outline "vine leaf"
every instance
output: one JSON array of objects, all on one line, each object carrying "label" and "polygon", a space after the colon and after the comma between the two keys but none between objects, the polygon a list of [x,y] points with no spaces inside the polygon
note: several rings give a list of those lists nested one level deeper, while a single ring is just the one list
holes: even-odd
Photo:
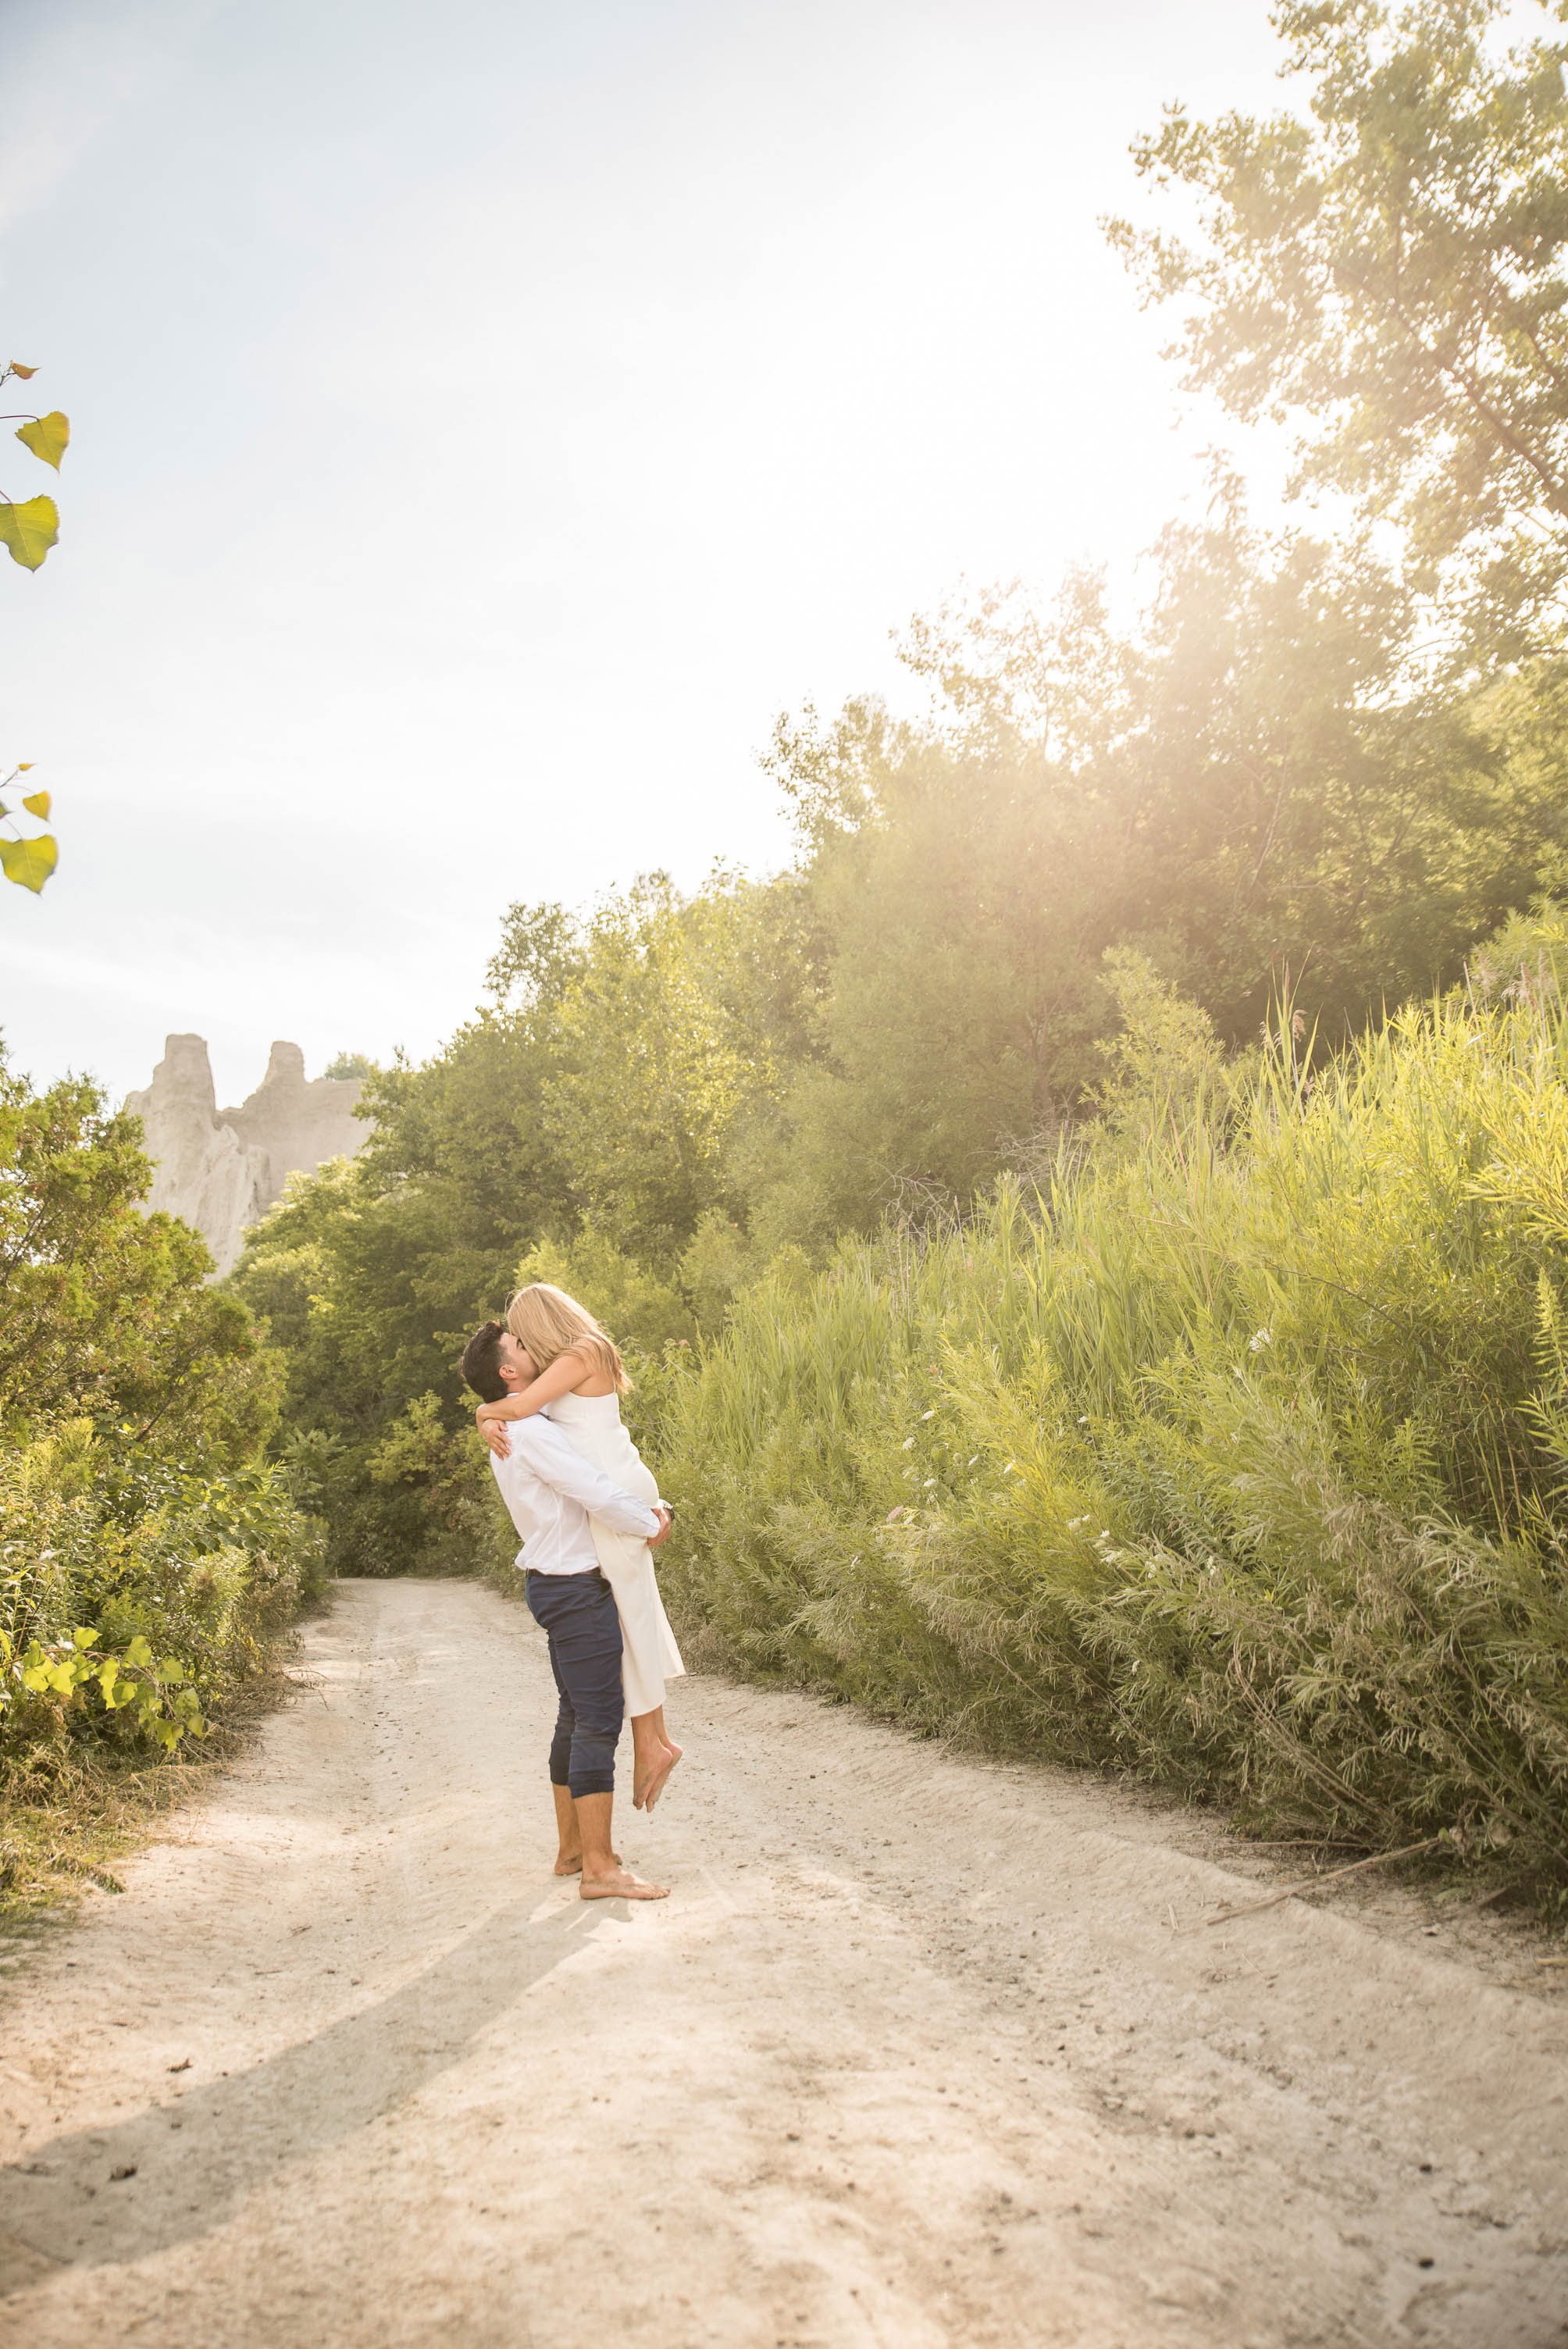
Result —
[{"label": "vine leaf", "polygon": [[36,572],[58,537],[58,514],[54,501],[46,494],[20,503],[0,502],[0,544],[5,545],[17,564]]},{"label": "vine leaf", "polygon": [[57,861],[57,842],[51,834],[43,834],[33,838],[15,841],[0,839],[0,867],[8,880],[38,894],[54,870]]},{"label": "vine leaf", "polygon": [[57,471],[70,436],[69,420],[64,413],[57,410],[23,423],[15,436],[38,458]]},{"label": "vine leaf", "polygon": [[47,792],[40,792],[25,796],[21,804],[27,812],[41,820],[46,820],[49,815],[51,807],[51,794]]},{"label": "vine leaf", "polygon": [[8,363],[7,372],[24,380],[31,379],[36,372],[36,367],[13,360]]}]

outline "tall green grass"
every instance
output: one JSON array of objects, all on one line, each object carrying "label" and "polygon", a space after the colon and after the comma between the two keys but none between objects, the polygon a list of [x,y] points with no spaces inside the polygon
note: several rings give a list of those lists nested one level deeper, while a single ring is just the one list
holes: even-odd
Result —
[{"label": "tall green grass", "polygon": [[1240,1075],[1187,1042],[1178,1068],[1147,1052],[1089,1152],[1061,1158],[1038,1189],[1006,1188],[975,1225],[844,1244],[820,1273],[783,1264],[737,1301],[725,1333],[696,1357],[667,1361],[645,1398],[651,1450],[682,1526],[661,1567],[684,1635],[700,1661],[824,1689],[926,1728],[1068,1763],[1117,1766],[1233,1806],[1246,1823],[1385,1848],[1445,1831],[1467,1865],[1552,1907],[1568,1903],[1568,1596],[1562,1535],[1568,1425],[1568,1016],[1539,949],[1509,988],[1406,1012],[1342,1061],[1308,1075],[1286,1030]]}]

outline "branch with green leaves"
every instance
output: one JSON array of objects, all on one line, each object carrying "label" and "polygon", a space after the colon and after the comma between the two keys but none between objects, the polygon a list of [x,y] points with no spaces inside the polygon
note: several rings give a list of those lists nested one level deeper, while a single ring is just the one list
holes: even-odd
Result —
[{"label": "branch with green leaves", "polygon": [[19,1648],[7,1632],[0,1629],[0,1720],[12,1706],[28,1704],[61,1713],[85,1701],[93,1688],[105,1712],[129,1711],[137,1729],[171,1753],[188,1736],[202,1737],[208,1729],[190,1672],[179,1658],[156,1656],[148,1639],[138,1633],[121,1651],[102,1645],[97,1627],[84,1626],[48,1640],[36,1637]]},{"label": "branch with green leaves", "polygon": [[1278,0],[1271,15],[1304,104],[1258,119],[1234,112],[1203,122],[1178,104],[1132,151],[1140,174],[1181,204],[1169,230],[1106,223],[1151,303],[1175,304],[1189,385],[1212,393],[1239,419],[1285,422],[1296,439],[1298,488],[1347,495],[1370,523],[1402,533],[1411,579],[1456,621],[1460,653],[1481,673],[1562,637],[1568,605],[1568,57],[1561,0],[1542,0],[1533,39],[1510,0]]},{"label": "branch with green leaves", "polygon": [[[8,880],[38,894],[57,864],[57,839],[48,831],[26,836],[18,831],[11,804],[0,800],[0,817],[10,828],[13,837],[0,836],[0,867]],[[18,804],[26,814],[46,823],[51,812],[51,794],[46,791],[24,791]],[[0,783],[0,791],[6,790],[31,769],[32,761],[19,762]]]},{"label": "branch with green leaves", "polygon": [[[0,541],[19,565],[36,572],[57,540],[59,516],[53,497],[42,494],[22,502],[0,496]],[[47,831],[29,835],[18,832],[11,806],[0,801],[0,817],[9,827],[12,837],[0,836],[0,867],[8,880],[37,894],[55,870],[58,854],[57,838]],[[43,415],[24,411],[0,419],[19,423],[15,437],[36,458],[58,471],[70,435],[69,420],[57,409]],[[46,823],[52,800],[47,792],[29,792],[21,796],[20,806],[28,814]],[[0,388],[12,380],[29,381],[37,370],[33,367],[13,360],[0,373]],[[30,770],[31,761],[23,761],[0,784],[2,792]]]},{"label": "branch with green leaves", "polygon": [[[38,569],[57,540],[59,517],[53,497],[44,493],[23,502],[0,497],[0,543],[8,548],[14,561],[33,572]],[[0,419],[20,423],[15,437],[36,458],[57,471],[69,440],[69,420],[57,409],[43,415],[26,411]],[[13,360],[0,373],[0,389],[12,379],[29,380],[37,369]]]}]

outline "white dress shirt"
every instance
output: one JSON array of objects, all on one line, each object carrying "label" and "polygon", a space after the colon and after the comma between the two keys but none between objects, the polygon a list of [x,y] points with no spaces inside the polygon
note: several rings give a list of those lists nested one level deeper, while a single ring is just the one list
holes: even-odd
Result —
[{"label": "white dress shirt", "polygon": [[652,1540],[662,1521],[653,1509],[624,1492],[580,1454],[562,1432],[540,1413],[524,1420],[506,1423],[511,1448],[506,1459],[490,1453],[490,1467],[523,1545],[515,1562],[521,1570],[569,1576],[598,1569],[599,1561],[588,1519],[591,1513],[618,1532],[641,1540]]}]

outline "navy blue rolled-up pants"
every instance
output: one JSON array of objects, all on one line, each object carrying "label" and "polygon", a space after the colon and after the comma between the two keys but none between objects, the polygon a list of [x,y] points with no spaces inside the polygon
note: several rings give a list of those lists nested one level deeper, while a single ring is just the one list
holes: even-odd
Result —
[{"label": "navy blue rolled-up pants", "polygon": [[529,1609],[547,1634],[551,1663],[560,1700],[549,1764],[552,1783],[567,1786],[574,1798],[614,1790],[614,1752],[624,1722],[623,1639],[614,1593],[602,1573],[595,1569],[573,1575],[527,1574],[525,1588]]}]

